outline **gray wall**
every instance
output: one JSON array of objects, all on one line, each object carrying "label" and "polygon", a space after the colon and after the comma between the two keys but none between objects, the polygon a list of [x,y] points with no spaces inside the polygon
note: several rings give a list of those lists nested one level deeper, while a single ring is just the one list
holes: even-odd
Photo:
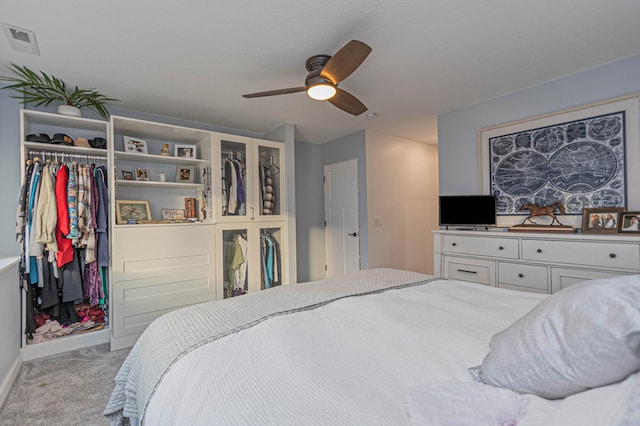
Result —
[{"label": "gray wall", "polygon": [[296,193],[296,205],[297,263],[298,281],[302,282],[321,279],[325,276],[324,266],[325,262],[324,241],[324,196],[322,179],[323,175],[322,152],[323,145],[300,142],[296,142],[295,149],[295,158],[296,168],[295,173]]},{"label": "gray wall", "polygon": [[[322,145],[322,164],[324,165],[356,158],[358,161],[358,188],[359,192],[358,199],[359,216],[360,254],[360,263],[361,269],[366,269],[369,267],[368,254],[367,205],[366,140],[366,132],[363,130],[353,134]],[[321,198],[323,215],[324,214],[323,197]]]},{"label": "gray wall", "polygon": [[14,256],[19,254],[19,247],[15,241],[15,234],[16,212],[20,186],[20,154],[19,105],[17,101],[9,97],[10,93],[6,91],[0,91],[0,192],[1,196],[0,203],[0,256]]},{"label": "gray wall", "polygon": [[439,188],[441,195],[478,194],[479,190],[478,131],[483,128],[548,113],[637,92],[640,92],[640,55],[631,57],[497,98],[440,115],[438,121]]}]

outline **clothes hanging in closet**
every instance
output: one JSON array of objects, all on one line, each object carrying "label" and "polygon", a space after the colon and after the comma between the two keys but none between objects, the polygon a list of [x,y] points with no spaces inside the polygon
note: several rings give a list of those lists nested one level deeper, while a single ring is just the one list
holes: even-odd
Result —
[{"label": "clothes hanging in closet", "polygon": [[222,215],[246,215],[246,167],[245,162],[237,159],[224,158],[222,174]]},{"label": "clothes hanging in closet", "polygon": [[105,268],[109,263],[109,247],[107,231],[108,199],[106,166],[89,166],[73,162],[63,163],[43,162],[36,158],[26,164],[17,212],[16,239],[21,249],[21,282],[27,293],[27,326],[25,332],[31,336],[36,330],[37,323],[50,319],[65,325],[77,322],[76,306],[85,300],[93,306],[103,306],[93,312],[92,318],[105,322],[107,279]]},{"label": "clothes hanging in closet", "polygon": [[280,251],[278,241],[266,232],[260,235],[261,245],[261,261],[262,267],[261,271],[262,281],[262,288],[267,289],[280,284]]},{"label": "clothes hanging in closet", "polygon": [[240,233],[232,235],[229,239],[225,239],[224,244],[224,258],[223,271],[225,272],[224,283],[224,298],[242,295],[248,291],[247,268],[248,268],[247,257],[247,252],[248,244],[246,236]]},{"label": "clothes hanging in closet", "polygon": [[270,169],[262,164],[259,164],[259,171],[261,191],[261,214],[265,215],[269,215],[273,214],[273,208],[275,204],[275,198],[276,196]]}]

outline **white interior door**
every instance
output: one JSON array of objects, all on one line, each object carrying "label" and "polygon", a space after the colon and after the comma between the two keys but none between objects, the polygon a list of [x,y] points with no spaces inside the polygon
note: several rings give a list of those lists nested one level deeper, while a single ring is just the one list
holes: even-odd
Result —
[{"label": "white interior door", "polygon": [[326,276],[329,277],[355,271],[360,269],[358,198],[358,182],[357,159],[355,159],[324,166],[325,237],[326,257]]}]

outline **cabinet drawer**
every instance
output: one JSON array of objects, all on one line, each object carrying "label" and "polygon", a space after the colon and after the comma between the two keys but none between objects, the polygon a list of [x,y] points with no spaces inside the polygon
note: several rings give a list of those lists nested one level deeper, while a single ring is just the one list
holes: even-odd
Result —
[{"label": "cabinet drawer", "polygon": [[559,268],[551,268],[551,290],[553,294],[567,287],[587,280],[608,278],[621,275],[627,275],[611,271],[594,271],[581,269]]},{"label": "cabinet drawer", "polygon": [[526,287],[541,290],[546,293],[548,290],[548,280],[547,267],[543,266],[516,264],[512,263],[498,263],[498,278],[499,286],[503,288],[503,284],[515,285],[521,287]]},{"label": "cabinet drawer", "polygon": [[444,270],[446,278],[454,279],[479,283],[494,286],[495,284],[495,261],[458,258],[446,256],[444,260]]},{"label": "cabinet drawer", "polygon": [[498,288],[503,288],[513,290],[529,292],[544,294],[547,294],[547,292],[548,291],[530,287],[522,287],[508,284],[500,283]]},{"label": "cabinet drawer", "polygon": [[522,239],[522,246],[523,259],[528,260],[581,265],[596,267],[630,269],[640,269],[640,246],[633,244],[605,243],[569,241],[552,241],[530,240]]},{"label": "cabinet drawer", "polygon": [[488,256],[504,258],[515,259],[519,258],[518,240],[514,238],[503,238],[481,237],[466,236],[444,235],[443,240],[444,245],[443,249],[445,252],[454,253]]}]

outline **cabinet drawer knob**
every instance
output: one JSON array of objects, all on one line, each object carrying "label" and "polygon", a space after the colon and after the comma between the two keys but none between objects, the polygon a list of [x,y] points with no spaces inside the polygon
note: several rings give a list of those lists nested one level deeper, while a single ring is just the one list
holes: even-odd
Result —
[{"label": "cabinet drawer knob", "polygon": [[454,243],[452,243],[452,246],[456,246],[457,245],[454,241]]},{"label": "cabinet drawer knob", "polygon": [[500,249],[498,250],[504,250],[504,247],[502,246],[497,247]]},{"label": "cabinet drawer knob", "polygon": [[609,256],[611,258],[616,258],[616,254],[614,253],[610,253]]},{"label": "cabinet drawer knob", "polygon": [[462,269],[457,269],[458,272],[473,274],[477,274],[479,272],[475,271]]},{"label": "cabinet drawer knob", "polygon": [[521,273],[519,273],[518,276],[519,278],[523,278],[525,276]]},{"label": "cabinet drawer knob", "polygon": [[536,250],[537,253],[542,253],[543,250],[539,248],[539,249]]}]

